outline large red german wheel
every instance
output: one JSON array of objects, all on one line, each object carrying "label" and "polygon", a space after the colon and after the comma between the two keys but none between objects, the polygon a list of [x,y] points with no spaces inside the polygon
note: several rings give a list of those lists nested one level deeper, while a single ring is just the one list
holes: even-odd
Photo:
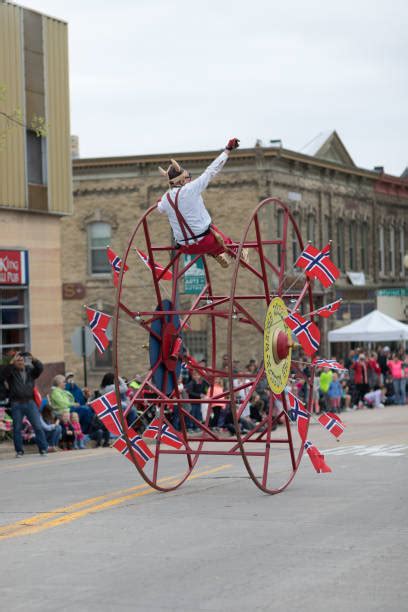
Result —
[{"label": "large red german wheel", "polygon": [[[113,332],[113,354],[118,404],[122,421],[130,409],[122,406],[119,391],[119,375],[131,380],[139,373],[135,368],[143,356],[146,366],[141,383],[131,401],[131,407],[137,408],[137,417],[131,427],[142,435],[152,415],[158,419],[159,434],[150,448],[154,456],[142,468],[135,455],[125,427],[124,436],[133,462],[143,479],[158,491],[169,491],[178,487],[188,478],[201,455],[219,455],[225,458],[241,456],[249,476],[262,491],[272,494],[282,491],[293,479],[301,461],[303,446],[289,418],[285,390],[302,388],[308,399],[307,407],[310,412],[312,399],[313,371],[305,371],[307,364],[297,357],[290,332],[283,319],[289,310],[313,312],[313,297],[309,280],[294,270],[293,263],[303,247],[300,231],[288,207],[275,197],[261,202],[252,213],[240,242],[233,243],[229,249],[233,262],[229,269],[223,269],[209,256],[185,256],[172,245],[167,217],[158,214],[155,205],[145,212],[133,231],[124,254],[117,288]],[[180,373],[184,366],[196,368],[209,385],[208,399],[194,400],[185,396],[179,383]],[[164,426],[174,427],[176,414],[180,449],[169,446],[161,436]],[[213,427],[215,413],[228,415],[233,436]],[[257,392],[262,408],[255,426],[246,417]],[[193,357],[203,351],[203,342],[207,345],[206,363],[197,364]],[[201,402],[206,408],[201,420],[192,408]],[[246,366],[251,356],[256,356],[258,363],[251,371]],[[168,476],[166,464],[172,454],[172,477]],[[248,249],[249,262],[241,257],[243,249]]]}]

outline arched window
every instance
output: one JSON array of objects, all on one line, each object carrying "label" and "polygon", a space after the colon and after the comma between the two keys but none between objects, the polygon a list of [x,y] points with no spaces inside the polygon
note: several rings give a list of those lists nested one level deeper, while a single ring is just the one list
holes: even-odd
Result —
[{"label": "arched window", "polygon": [[[277,214],[277,235],[278,239],[283,239],[283,235],[284,215],[284,210],[280,209]],[[278,248],[278,264],[280,267],[281,263],[282,247],[279,243]]]},{"label": "arched window", "polygon": [[89,264],[89,270],[92,275],[107,274],[111,272],[111,267],[107,258],[106,249],[111,240],[111,228],[110,224],[103,222],[94,222],[88,225],[88,242]]},{"label": "arched window", "polygon": [[384,275],[385,273],[385,268],[384,245],[384,228],[381,224],[378,228],[378,270],[380,275]]},{"label": "arched window", "polygon": [[356,270],[356,246],[355,244],[356,240],[355,223],[352,221],[350,221],[349,226],[349,267],[351,271]]}]

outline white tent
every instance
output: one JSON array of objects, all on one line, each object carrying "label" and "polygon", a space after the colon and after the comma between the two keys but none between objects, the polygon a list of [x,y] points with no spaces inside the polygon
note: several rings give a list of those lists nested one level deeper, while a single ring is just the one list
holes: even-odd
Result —
[{"label": "white tent", "polygon": [[328,336],[329,342],[351,342],[355,341],[362,342],[371,342],[394,341],[408,340],[408,325],[402,323],[377,310],[375,310],[350,324],[338,329],[329,332]]}]

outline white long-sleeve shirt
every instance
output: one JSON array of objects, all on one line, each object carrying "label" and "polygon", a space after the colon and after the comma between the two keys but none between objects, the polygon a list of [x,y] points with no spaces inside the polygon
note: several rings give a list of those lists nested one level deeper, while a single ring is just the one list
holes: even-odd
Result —
[{"label": "white long-sleeve shirt", "polygon": [[[177,192],[179,192],[178,201],[178,208],[180,213],[194,234],[196,236],[206,231],[211,223],[211,218],[205,206],[201,193],[205,190],[209,183],[222,169],[229,156],[224,150],[206,169],[199,177],[181,187],[172,187],[164,194],[158,204],[158,212],[167,214],[173,233],[176,242],[183,244],[192,244],[195,240],[190,240],[186,243],[175,213],[172,207],[169,203],[166,194],[169,193],[171,200],[175,203]],[[188,230],[186,235],[189,236]]]}]

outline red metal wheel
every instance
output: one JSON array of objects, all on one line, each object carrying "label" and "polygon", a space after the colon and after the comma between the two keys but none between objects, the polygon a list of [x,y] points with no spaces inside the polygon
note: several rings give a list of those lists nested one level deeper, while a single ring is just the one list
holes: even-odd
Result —
[{"label": "red metal wheel", "polygon": [[[313,378],[313,370],[307,377],[302,370],[306,364],[292,358],[290,344],[287,340],[287,330],[271,330],[271,340],[265,338],[265,319],[272,300],[284,311],[303,308],[307,312],[313,312],[313,296],[309,280],[291,267],[303,247],[301,234],[294,218],[287,206],[277,198],[267,198],[256,207],[243,234],[238,254],[246,247],[250,254],[249,265],[236,261],[231,283],[230,308],[228,333],[229,377],[230,388],[236,389],[231,395],[231,404],[237,439],[237,444],[250,477],[261,490],[270,494],[278,493],[287,487],[294,477],[299,466],[303,451],[303,446],[290,422],[285,392],[273,393],[270,387],[265,387],[264,396],[267,403],[266,412],[255,428],[243,434],[241,420],[247,414],[252,395],[265,378],[265,359],[261,363],[254,379],[248,379],[245,371],[236,367],[242,354],[241,327],[250,325],[253,332],[250,345],[254,354],[259,354],[264,342],[269,342],[275,368],[282,364],[287,368],[288,384],[305,386],[308,391],[308,409],[311,413]],[[284,376],[276,380],[277,389],[286,387]]]}]

